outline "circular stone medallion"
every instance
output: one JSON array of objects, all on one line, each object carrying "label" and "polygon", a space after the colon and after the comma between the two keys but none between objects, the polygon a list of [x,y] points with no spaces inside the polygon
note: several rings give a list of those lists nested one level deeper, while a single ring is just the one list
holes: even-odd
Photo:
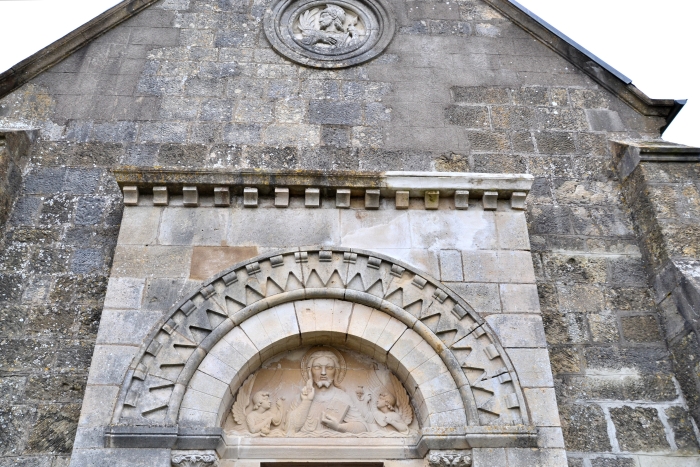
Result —
[{"label": "circular stone medallion", "polygon": [[278,0],[266,13],[264,20],[264,29],[268,39],[277,52],[293,61],[304,65],[321,68],[342,68],[362,63],[375,57],[383,51],[392,39],[394,32],[393,16],[383,0],[335,0],[331,2],[315,0]]}]

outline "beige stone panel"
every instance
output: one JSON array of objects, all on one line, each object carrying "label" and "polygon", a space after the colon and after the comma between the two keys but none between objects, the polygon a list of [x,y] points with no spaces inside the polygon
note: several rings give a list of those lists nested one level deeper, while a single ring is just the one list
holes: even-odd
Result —
[{"label": "beige stone panel", "polygon": [[[213,377],[226,384],[230,384],[236,376],[238,372],[235,368],[221,360],[221,359],[211,353],[209,353],[203,360],[198,369],[201,372]],[[233,361],[232,365],[236,365]],[[245,364],[244,362],[241,366]]]},{"label": "beige stone panel", "polygon": [[195,246],[192,253],[190,269],[190,279],[199,281],[207,279],[229,268],[238,263],[254,257],[258,255],[258,248],[254,246],[240,247],[233,246],[231,247]]},{"label": "beige stone panel", "polygon": [[375,309],[373,310],[366,327],[361,337],[367,342],[361,345],[361,351],[373,356],[376,342],[383,332],[391,317],[385,313]]},{"label": "beige stone panel", "polygon": [[[260,313],[249,318],[240,324],[240,327],[245,333],[258,351],[261,352],[272,345],[272,341],[265,330],[264,324],[261,320]],[[261,359],[264,359],[261,353]]]},{"label": "beige stone panel", "polygon": [[499,338],[504,347],[533,348],[546,348],[546,343],[542,321],[541,317],[537,315],[513,314],[501,314],[486,317],[486,320]]},{"label": "beige stone panel", "polygon": [[217,416],[217,412],[207,412],[189,408],[182,407],[179,413],[178,424],[186,426],[192,426],[207,427],[216,426]]},{"label": "beige stone panel", "polygon": [[535,284],[536,280],[534,270],[531,253],[528,251],[501,251],[498,253],[499,275],[499,282],[520,283],[526,283]]},{"label": "beige stone panel", "polygon": [[429,398],[457,388],[457,387],[450,373],[445,372],[422,384],[416,391],[416,393],[420,393],[420,396],[424,398]]},{"label": "beige stone panel", "polygon": [[299,329],[302,336],[316,332],[316,321],[314,300],[303,300],[301,301],[294,302],[295,311],[297,315]]},{"label": "beige stone panel", "polygon": [[387,355],[392,346],[396,343],[401,336],[407,329],[406,325],[394,318],[390,318],[390,319],[379,337],[376,341],[376,346],[374,354],[374,358],[383,363],[385,363],[387,359]]},{"label": "beige stone panel", "polygon": [[420,343],[425,341],[414,331],[410,329],[407,329],[391,348],[387,357],[387,366],[396,373],[398,372],[399,362],[415,348]]},{"label": "beige stone panel", "polygon": [[111,273],[111,277],[148,277],[171,278],[184,278],[189,276],[189,268],[191,260],[192,248],[179,246],[144,246],[118,245],[115,250],[115,255]]},{"label": "beige stone panel", "polygon": [[158,238],[160,245],[186,245],[209,246],[222,246],[227,236],[229,225],[230,210],[211,207],[200,207],[196,209],[181,207],[166,207],[162,213]]},{"label": "beige stone panel", "polygon": [[320,331],[331,331],[333,324],[333,315],[335,300],[327,299],[321,300],[313,300],[313,307],[315,319],[315,330]]},{"label": "beige stone panel", "polygon": [[339,211],[340,219],[341,246],[368,249],[410,249],[411,247],[408,212],[389,210],[370,211],[353,209]]},{"label": "beige stone panel", "polygon": [[543,448],[557,448],[561,449],[565,448],[564,440],[563,436],[562,429],[558,427],[539,427],[538,432],[538,447]]},{"label": "beige stone panel", "polygon": [[371,248],[371,250],[388,256],[404,262],[420,271],[423,271],[435,277],[439,277],[440,273],[439,262],[437,252],[423,249],[385,249]]},{"label": "beige stone panel", "polygon": [[408,377],[409,373],[434,356],[435,352],[428,342],[421,340],[421,342],[405,356],[400,361],[400,365],[396,372],[400,380],[405,381]]},{"label": "beige stone panel", "polygon": [[263,325],[272,343],[272,347],[261,353],[261,358],[263,361],[277,353],[286,350],[300,346],[299,330],[294,305],[291,303],[286,303],[275,307],[258,314]]},{"label": "beige stone panel", "polygon": [[110,277],[104,302],[104,308],[129,309],[140,309],[142,297],[145,286],[145,279]]},{"label": "beige stone panel", "polygon": [[119,233],[118,244],[129,245],[142,245],[142,246],[155,244],[157,240],[158,228],[163,208],[153,207],[125,207],[124,210]]},{"label": "beige stone panel", "polygon": [[557,427],[561,426],[556,400],[555,392],[553,388],[524,388],[523,392],[531,413],[531,420],[537,426],[542,426]]},{"label": "beige stone panel", "polygon": [[493,283],[504,282],[499,280],[500,276],[499,272],[498,251],[463,251],[462,254],[464,282]]},{"label": "beige stone panel", "polygon": [[188,387],[197,391],[222,399],[229,388],[228,384],[223,382],[199,370],[197,370],[189,382]]},{"label": "beige stone panel", "polygon": [[107,426],[111,423],[114,407],[118,397],[120,388],[116,385],[102,386],[88,385],[85,390],[79,421],[79,425],[85,427]]},{"label": "beige stone panel", "polygon": [[272,247],[278,248],[317,245],[340,245],[340,236],[338,211],[331,209],[305,209],[301,211],[297,209],[278,209],[273,207],[265,208],[255,209],[236,209],[231,212],[231,226],[227,237],[228,245],[245,246]]},{"label": "beige stone panel", "polygon": [[343,334],[342,340],[344,343],[353,309],[353,303],[335,299],[333,307],[333,318],[331,328],[335,333]]},{"label": "beige stone panel", "polygon": [[454,411],[464,411],[464,407],[459,390],[453,390],[425,399],[425,405],[430,413],[440,413]]},{"label": "beige stone panel", "polygon": [[521,386],[526,387],[553,387],[553,378],[549,361],[548,351],[545,349],[509,349],[507,353],[517,373]]},{"label": "beige stone panel", "polygon": [[186,391],[181,404],[181,408],[187,408],[205,412],[209,412],[218,413],[222,398],[220,397],[214,396],[189,388]]},{"label": "beige stone panel", "polygon": [[[515,448],[506,448],[506,454],[509,466],[546,467],[568,467],[566,452],[564,449],[537,449]],[[664,463],[664,467],[668,467],[671,465]],[[658,467],[657,463],[654,467]]]},{"label": "beige stone panel", "polygon": [[96,341],[97,344],[123,344],[140,345],[147,336],[156,323],[161,319],[163,313],[159,311],[131,310],[122,310],[104,309],[101,316],[99,329]]},{"label": "beige stone panel", "polygon": [[540,309],[539,298],[536,284],[500,284],[500,295],[504,313],[516,312],[535,313],[539,313]]},{"label": "beige stone panel", "polygon": [[448,372],[448,370],[440,356],[433,351],[433,354],[431,358],[409,372],[407,380],[407,385],[414,386],[419,386],[426,382],[433,380],[442,374]]},{"label": "beige stone panel", "polygon": [[439,413],[430,413],[429,418],[430,426],[435,427],[464,427],[467,422],[464,410],[455,410]]},{"label": "beige stone panel", "polygon": [[411,247],[416,248],[434,250],[470,250],[493,249],[497,248],[497,238],[493,213],[478,210],[458,211],[441,210],[437,211],[412,210],[408,211],[410,226]]},{"label": "beige stone panel", "polygon": [[[259,367],[262,363],[258,349],[241,327],[236,327],[224,336],[223,340],[231,347],[241,355],[246,363],[244,367],[239,370],[239,374],[246,374],[247,371],[251,371]],[[221,359],[227,364],[227,360]]]},{"label": "beige stone panel", "polygon": [[123,381],[129,366],[138,352],[139,348],[135,346],[115,345],[96,345],[93,354],[88,379],[88,384],[101,385],[121,385]]},{"label": "beige stone panel", "polygon": [[495,217],[496,227],[498,234],[498,248],[502,250],[530,250],[529,236],[526,219],[524,212],[508,211],[503,212],[494,212]]},{"label": "beige stone panel", "polygon": [[346,343],[347,346],[352,349],[357,351],[361,351],[362,341],[361,337],[364,333],[371,316],[374,311],[372,308],[359,304],[354,305],[348,328]]},{"label": "beige stone panel", "polygon": [[501,299],[499,293],[499,288],[498,284],[490,283],[452,283],[445,284],[465,300],[475,311],[481,315],[501,312]]}]

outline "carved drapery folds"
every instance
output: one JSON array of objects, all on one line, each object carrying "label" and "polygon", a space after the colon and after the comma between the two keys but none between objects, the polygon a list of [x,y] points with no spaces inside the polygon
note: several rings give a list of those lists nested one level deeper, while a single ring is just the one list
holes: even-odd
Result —
[{"label": "carved drapery folds", "polygon": [[[143,425],[198,423],[205,426],[223,426],[234,402],[232,395],[221,395],[220,407],[207,408],[210,418],[198,419],[199,401],[188,388],[202,365],[207,364],[224,345],[241,347],[236,339],[244,337],[246,326],[264,328],[267,319],[282,323],[279,331],[267,330],[268,342],[259,343],[237,370],[230,370],[230,379],[224,387],[227,394],[237,394],[249,376],[271,357],[307,345],[331,345],[370,354],[380,362],[387,361],[394,365],[392,370],[411,395],[430,383],[420,379],[420,368],[413,368],[400,353],[401,340],[415,339],[414,346],[435,364],[437,374],[450,380],[463,413],[461,422],[442,413],[416,414],[421,428],[466,425],[517,425],[529,423],[517,377],[503,350],[490,329],[466,302],[430,276],[414,271],[407,265],[376,253],[341,248],[323,249],[294,249],[256,258],[235,266],[203,284],[200,290],[178,304],[146,342],[127,375],[112,423]],[[390,321],[399,329],[393,341],[381,342],[381,333],[352,330],[352,321],[342,329],[333,329],[333,308],[339,309],[348,304],[357,308],[351,312],[385,324]],[[307,329],[299,303],[314,300],[327,300],[315,313],[327,317],[327,325],[318,324],[316,330]],[[290,316],[291,329],[283,331],[285,316]],[[269,430],[274,429],[276,417],[270,417]],[[262,426],[268,416],[260,416]]]}]

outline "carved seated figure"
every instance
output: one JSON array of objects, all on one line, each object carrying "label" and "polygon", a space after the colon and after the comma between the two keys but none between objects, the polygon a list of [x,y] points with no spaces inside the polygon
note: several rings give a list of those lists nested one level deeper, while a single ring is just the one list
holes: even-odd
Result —
[{"label": "carved seated figure", "polygon": [[283,413],[282,400],[277,400],[275,409],[271,408],[270,394],[267,392],[259,391],[254,394],[252,399],[253,405],[253,409],[246,417],[246,423],[249,430],[252,434],[260,433],[263,437],[271,432],[271,425],[279,426],[282,420]]},{"label": "carved seated figure", "polygon": [[408,433],[409,429],[408,425],[412,421],[409,419],[407,420],[404,414],[400,412],[397,412],[396,397],[388,391],[384,391],[379,395],[374,413],[374,417],[377,424],[382,427],[391,426],[401,433]]},{"label": "carved seated figure", "polygon": [[369,430],[360,412],[349,395],[344,390],[338,386],[337,378],[340,367],[339,359],[332,351],[320,350],[310,355],[307,361],[307,384],[301,389],[300,400],[296,402],[291,411],[289,417],[290,429],[295,432],[313,433],[321,431],[325,428],[339,432],[360,433]]},{"label": "carved seated figure", "polygon": [[[350,24],[346,25],[347,12],[341,7],[333,4],[328,4],[319,14],[317,9],[308,10],[299,17],[299,27],[302,32],[302,44],[309,46],[317,44],[324,44],[333,48],[338,47],[349,46],[357,39],[358,33],[356,26],[357,20],[353,15]],[[316,26],[314,19],[318,13],[318,26]]]}]

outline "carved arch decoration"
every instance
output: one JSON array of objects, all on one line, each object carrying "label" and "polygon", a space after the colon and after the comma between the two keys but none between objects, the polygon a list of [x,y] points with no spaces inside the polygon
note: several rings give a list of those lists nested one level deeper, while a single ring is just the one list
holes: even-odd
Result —
[{"label": "carved arch decoration", "polygon": [[125,377],[112,421],[113,425],[221,427],[238,388],[267,358],[300,345],[338,344],[369,353],[381,361],[395,360],[395,372],[413,398],[425,382],[416,380],[414,369],[401,364],[400,355],[392,357],[392,348],[398,339],[382,341],[373,326],[362,332],[334,327],[332,319],[313,329],[299,318],[287,330],[266,331],[265,343],[257,344],[257,350],[232,373],[228,391],[209,408],[198,407],[199,402],[188,402],[188,389],[200,376],[202,366],[216,364],[216,350],[249,327],[265,330],[264,317],[282,313],[286,304],[308,300],[332,300],[335,304],[348,303],[362,306],[367,318],[404,327],[399,336],[418,336],[420,341],[457,390],[464,418],[441,417],[438,407],[433,410],[435,417],[420,417],[423,430],[464,427],[530,425],[527,409],[517,376],[509,359],[489,326],[463,299],[432,277],[390,257],[368,251],[336,247],[289,249],[258,257],[238,264],[205,282],[201,288],[174,306],[144,342]]}]

